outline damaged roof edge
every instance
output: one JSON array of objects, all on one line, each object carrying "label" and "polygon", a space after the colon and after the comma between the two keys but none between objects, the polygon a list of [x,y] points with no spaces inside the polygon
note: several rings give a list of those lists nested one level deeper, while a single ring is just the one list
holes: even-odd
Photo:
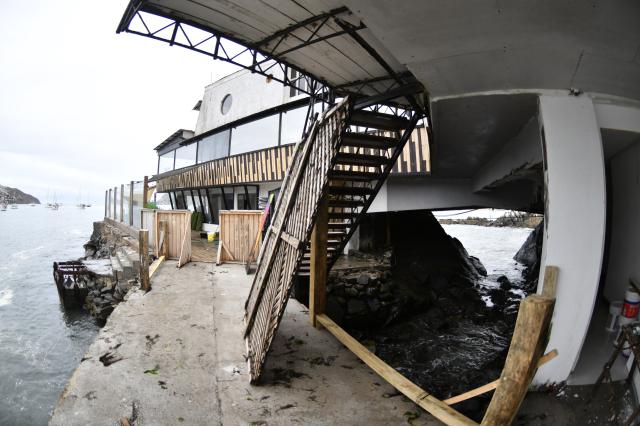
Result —
[{"label": "damaged roof edge", "polygon": [[130,0],[116,30],[117,35],[122,32],[126,32],[127,29],[136,13],[139,11],[142,4],[145,0]]}]

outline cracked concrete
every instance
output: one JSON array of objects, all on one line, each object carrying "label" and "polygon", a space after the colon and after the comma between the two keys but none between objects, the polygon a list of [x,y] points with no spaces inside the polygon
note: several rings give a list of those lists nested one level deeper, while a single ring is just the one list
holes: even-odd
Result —
[{"label": "cracked concrete", "polygon": [[[326,332],[313,329],[309,324],[306,308],[291,299],[272,347],[261,386],[250,385],[244,353],[243,326],[243,307],[253,276],[246,276],[243,266],[191,263],[178,270],[173,262],[165,262],[152,280],[153,290],[146,294],[136,291],[114,311],[68,383],[51,418],[50,425],[116,425],[125,417],[133,426],[170,424],[199,425],[367,424],[372,425],[405,424],[441,424],[398,393]],[[106,366],[101,357],[110,361]]]}]

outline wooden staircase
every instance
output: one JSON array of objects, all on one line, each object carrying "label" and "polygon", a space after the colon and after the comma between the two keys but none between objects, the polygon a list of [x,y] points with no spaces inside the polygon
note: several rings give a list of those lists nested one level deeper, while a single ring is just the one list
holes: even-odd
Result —
[{"label": "wooden staircase", "polygon": [[[402,150],[408,138],[402,136],[410,133],[415,125],[410,118],[368,111],[354,111],[349,115],[335,156],[328,171],[329,183],[326,192],[329,219],[327,241],[327,256],[328,270],[336,262],[380,188]],[[310,276],[310,247],[308,244],[297,271],[297,276]]]},{"label": "wooden staircase", "polygon": [[314,124],[305,141],[297,145],[275,207],[273,220],[264,240],[251,290],[245,306],[247,356],[251,378],[254,382],[260,377],[263,364],[285,308],[294,278],[310,274],[310,240],[316,217],[327,215],[327,225],[320,238],[327,241],[327,271],[335,263],[389,174],[419,120],[423,118],[422,110],[413,109],[387,108],[397,114],[382,114],[378,105],[357,109],[348,97],[325,112]]}]

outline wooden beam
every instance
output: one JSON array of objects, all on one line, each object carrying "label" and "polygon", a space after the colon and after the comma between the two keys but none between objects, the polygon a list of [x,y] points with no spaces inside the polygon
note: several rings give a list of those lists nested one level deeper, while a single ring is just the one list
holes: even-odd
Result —
[{"label": "wooden beam", "polygon": [[157,259],[150,265],[149,270],[149,278],[151,278],[156,271],[163,262],[165,260],[165,256],[161,256]]},{"label": "wooden beam", "polygon": [[327,195],[323,196],[318,205],[318,211],[311,237],[309,296],[309,312],[311,324],[316,328],[320,328],[320,324],[316,320],[317,315],[325,313],[326,304],[327,257],[328,221],[328,210]]},{"label": "wooden beam", "polygon": [[559,272],[559,267],[550,265],[545,267],[544,279],[543,284],[542,295],[549,298],[555,298],[556,294],[557,280]]},{"label": "wooden beam", "polygon": [[151,290],[150,283],[148,245],[149,232],[145,229],[141,229],[139,232],[139,246],[140,268],[140,276],[141,286],[142,290],[147,291]]},{"label": "wooden beam", "polygon": [[134,222],[133,214],[133,210],[134,190],[134,181],[130,181],[130,186],[129,203],[128,207],[129,211],[129,225],[133,227],[133,220]]},{"label": "wooden beam", "polygon": [[298,239],[286,232],[282,232],[280,235],[280,238],[296,249],[299,249],[301,243],[299,239]]},{"label": "wooden beam", "polygon": [[316,318],[327,330],[379,375],[398,390],[422,408],[444,423],[451,426],[459,426],[478,425],[476,423],[438,399],[434,397],[409,380],[368,350],[355,339],[333,322],[330,318],[323,314],[318,314]]},{"label": "wooden beam", "polygon": [[537,369],[537,364],[546,345],[555,299],[550,298],[539,295],[530,295],[521,302],[515,327],[506,361],[498,385],[483,419],[482,424],[488,426],[511,425],[526,394],[532,379]]},{"label": "wooden beam", "polygon": [[[458,395],[447,399],[442,401],[448,405],[452,405],[496,389],[500,382],[500,378],[491,382],[479,387]],[[555,358],[558,354],[557,350],[554,349],[541,357],[537,364],[538,368],[543,365]]]},{"label": "wooden beam", "polygon": [[169,253],[167,239],[168,241],[168,227],[167,222],[163,220],[164,221],[159,221],[159,230],[160,228],[159,236],[158,251],[160,256],[167,258]]},{"label": "wooden beam", "polygon": [[148,195],[148,176],[144,176],[143,183],[143,202],[141,208],[145,208],[146,205],[148,201],[147,199]]}]

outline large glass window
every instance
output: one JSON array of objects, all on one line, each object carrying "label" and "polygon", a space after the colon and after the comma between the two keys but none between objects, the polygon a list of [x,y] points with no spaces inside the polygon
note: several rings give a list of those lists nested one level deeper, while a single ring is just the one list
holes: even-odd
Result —
[{"label": "large glass window", "polygon": [[234,191],[233,187],[227,187],[222,189],[224,200],[224,209],[228,210],[232,210],[235,209],[234,200]]},{"label": "large glass window", "polygon": [[197,144],[194,143],[189,145],[183,146],[175,150],[175,169],[177,169],[193,165],[196,161],[196,156]]},{"label": "large glass window", "polygon": [[229,144],[230,130],[226,130],[219,133],[205,137],[198,142],[198,163],[200,163],[225,157],[229,155]]},{"label": "large glass window", "polygon": [[281,145],[295,143],[301,139],[308,107],[304,106],[299,108],[298,108],[282,113],[281,141],[280,142]]},{"label": "large glass window", "polygon": [[185,190],[187,191],[183,191],[186,203],[186,209],[191,210],[189,211],[193,212],[195,211],[195,207],[194,207],[192,195],[190,190]]},{"label": "large glass window", "polygon": [[186,205],[184,197],[182,191],[178,191],[176,192],[175,193],[175,198],[176,204],[175,208],[179,210],[183,210],[186,209]]},{"label": "large glass window", "polygon": [[158,173],[162,173],[173,170],[174,164],[174,157],[175,151],[171,151],[159,156],[159,160]]},{"label": "large glass window", "polygon": [[199,192],[200,197],[202,204],[203,211],[205,218],[205,222],[208,223],[212,223],[211,220],[212,220],[211,211],[209,207],[209,202],[206,193],[205,189],[200,189]]},{"label": "large glass window", "polygon": [[257,187],[252,185],[247,185],[249,186],[236,187],[237,199],[237,208],[240,210],[256,210],[258,202],[258,194]]},{"label": "large glass window", "polygon": [[231,155],[243,153],[262,149],[278,145],[279,119],[279,115],[275,114],[240,126],[233,129],[231,137]]},{"label": "large glass window", "polygon": [[225,209],[224,204],[224,199],[223,194],[221,188],[208,188],[209,197],[209,201],[211,209],[213,216],[210,223],[219,224],[219,211]]}]

